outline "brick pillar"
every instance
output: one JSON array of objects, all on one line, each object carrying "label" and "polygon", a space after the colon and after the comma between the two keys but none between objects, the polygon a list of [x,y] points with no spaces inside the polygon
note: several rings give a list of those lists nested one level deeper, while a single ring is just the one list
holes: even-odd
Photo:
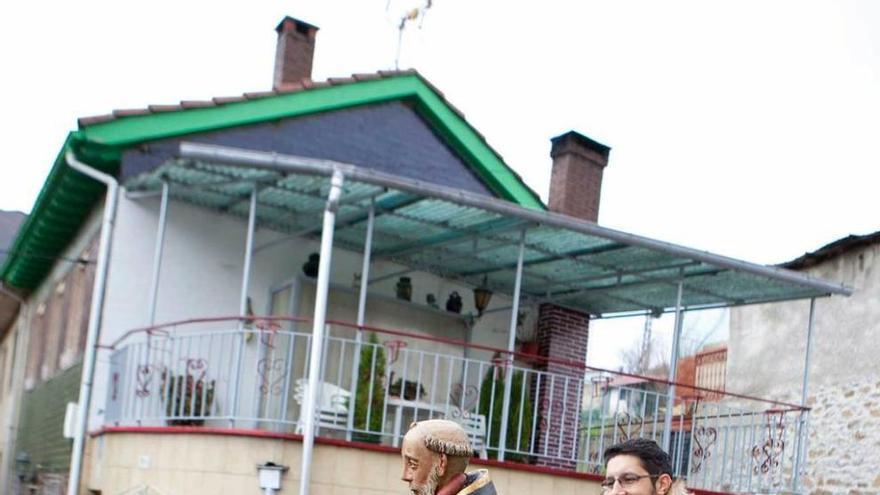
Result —
[{"label": "brick pillar", "polygon": [[[577,458],[577,433],[582,399],[584,371],[560,364],[549,362],[537,366],[538,370],[553,373],[553,381],[544,374],[539,385],[534,383],[533,395],[537,400],[536,409],[538,416],[535,449],[541,456],[535,463],[539,465],[572,470],[576,469],[576,462],[568,459]],[[541,356],[584,364],[586,360],[589,318],[587,314],[544,303],[540,308],[537,323],[537,339]],[[552,459],[544,456],[559,457],[564,459]]]}]

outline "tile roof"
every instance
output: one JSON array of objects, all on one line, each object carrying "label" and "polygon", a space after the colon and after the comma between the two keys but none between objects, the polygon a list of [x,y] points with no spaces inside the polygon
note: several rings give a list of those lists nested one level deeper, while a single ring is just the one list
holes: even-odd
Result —
[{"label": "tile roof", "polygon": [[[114,110],[108,114],[83,117],[78,119],[78,125],[80,129],[125,118],[147,115],[223,106],[227,104],[269,98],[280,95],[300,92],[314,89],[403,76],[416,76],[442,100],[445,106],[462,119],[466,120],[464,113],[452,104],[445,96],[443,92],[413,68],[403,70],[381,70],[374,73],[356,73],[346,77],[331,77],[324,81],[315,81],[310,78],[305,78],[296,83],[288,83],[269,91],[246,92],[241,95],[214,97],[208,100],[184,100],[174,104],[152,104],[144,108]],[[489,144],[485,136],[471,125],[471,129],[477,136],[500,160],[504,161],[503,156]],[[538,199],[538,194],[526,185],[520,174],[508,166],[511,173]]]},{"label": "tile roof", "polygon": [[843,254],[857,248],[871,245],[880,242],[880,231],[864,235],[852,235],[839,239],[816,250],[805,254],[793,260],[776,265],[787,269],[795,270],[806,269]]},{"label": "tile roof", "polygon": [[[442,99],[446,105],[460,117],[464,119],[464,114],[447,101],[442,92],[412,68],[406,70],[380,71],[373,73],[353,74],[348,77],[331,77],[324,81],[314,81],[310,78],[306,78],[297,83],[286,84],[273,90],[265,91],[246,92],[241,95],[214,97],[208,100],[186,100],[173,104],[155,104],[149,105],[145,108],[129,109],[118,109],[106,114],[78,118],[78,124],[81,129],[93,125],[100,124],[127,117],[179,111],[220,106],[228,104],[273,97],[279,95],[299,92],[317,88],[350,84],[365,81],[409,75],[416,75]],[[479,133],[481,139],[485,142],[485,137]]]}]

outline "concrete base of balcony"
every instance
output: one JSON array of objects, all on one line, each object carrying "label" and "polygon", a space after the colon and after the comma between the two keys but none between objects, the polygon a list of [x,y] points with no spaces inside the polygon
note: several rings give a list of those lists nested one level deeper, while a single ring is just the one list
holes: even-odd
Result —
[{"label": "concrete base of balcony", "polygon": [[[256,466],[270,461],[291,468],[284,474],[281,493],[297,494],[300,488],[301,435],[254,430],[178,426],[174,427],[110,427],[94,433],[90,439],[84,475],[85,489],[108,493],[123,493],[133,489],[148,487],[162,494],[260,494]],[[406,490],[400,478],[402,468],[398,448],[318,437],[313,458],[312,493],[325,494],[343,493],[398,494]],[[487,467],[499,492],[505,495],[553,493],[557,495],[580,495],[599,494],[601,476],[507,462],[473,459],[472,468]],[[695,491],[701,495],[713,492]]]}]

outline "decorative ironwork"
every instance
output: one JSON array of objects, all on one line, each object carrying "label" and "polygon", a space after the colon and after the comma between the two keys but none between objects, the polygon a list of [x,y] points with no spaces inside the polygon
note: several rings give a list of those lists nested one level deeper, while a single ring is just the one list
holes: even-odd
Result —
[{"label": "decorative ironwork", "polygon": [[259,389],[261,394],[266,395],[266,394],[277,395],[282,392],[283,382],[285,375],[285,360],[282,358],[266,358],[258,360],[257,370],[260,377],[260,385]]},{"label": "decorative ironwork", "polygon": [[604,469],[602,465],[601,458],[602,453],[597,451],[595,452],[590,452],[588,456],[588,462],[586,466],[586,472],[593,474],[603,474]]},{"label": "decorative ironwork", "polygon": [[192,375],[195,382],[197,383],[204,380],[206,376],[208,364],[207,360],[200,358],[182,358],[186,363],[186,375]]},{"label": "decorative ironwork", "polygon": [[451,387],[449,396],[451,405],[453,404],[462,411],[470,411],[476,404],[479,397],[479,389],[474,385],[463,386],[460,382]]},{"label": "decorative ironwork", "polygon": [[780,466],[780,461],[783,457],[785,446],[785,429],[784,412],[769,412],[765,414],[767,420],[765,441],[760,445],[755,445],[752,450],[752,457],[754,461],[753,473],[766,475],[772,471],[776,471]]},{"label": "decorative ironwork", "polygon": [[[620,433],[619,437],[619,441],[625,441],[631,438],[636,438],[641,436],[642,429],[644,425],[644,418],[636,415],[632,415],[626,412],[618,412],[615,416],[616,422],[616,426]],[[631,435],[633,427],[637,428],[634,435]]]},{"label": "decorative ironwork", "polygon": [[393,364],[398,360],[400,351],[402,348],[406,348],[409,344],[405,341],[401,340],[387,340],[382,344],[387,350],[389,354],[389,364]]},{"label": "decorative ironwork", "polygon": [[699,473],[708,459],[712,456],[711,447],[716,443],[718,434],[716,428],[712,427],[698,426],[692,431],[693,447],[693,457],[691,469],[691,473]]},{"label": "decorative ironwork", "polygon": [[135,395],[140,398],[145,398],[151,396],[150,385],[154,377],[156,368],[155,366],[148,364],[143,365],[138,365],[136,371],[136,386]]}]

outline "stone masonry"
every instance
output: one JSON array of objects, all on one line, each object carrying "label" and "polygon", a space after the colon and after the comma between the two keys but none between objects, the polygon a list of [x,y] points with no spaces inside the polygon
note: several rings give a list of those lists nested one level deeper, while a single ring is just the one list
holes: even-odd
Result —
[{"label": "stone masonry", "polygon": [[880,494],[880,372],[871,378],[855,383],[821,387],[810,394],[807,405],[811,408],[808,450],[808,462],[804,484],[807,492],[816,495],[845,494]]}]

